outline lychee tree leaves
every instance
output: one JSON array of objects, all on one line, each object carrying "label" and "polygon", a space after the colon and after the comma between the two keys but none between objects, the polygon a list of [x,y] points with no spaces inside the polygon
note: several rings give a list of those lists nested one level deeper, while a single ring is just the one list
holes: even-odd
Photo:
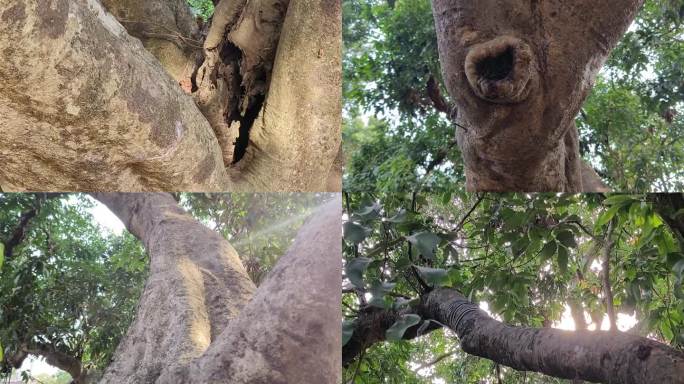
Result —
[{"label": "lychee tree leaves", "polygon": [[349,261],[348,262],[345,267],[346,276],[354,286],[360,289],[363,289],[365,285],[363,278],[364,273],[370,264],[373,260],[369,258],[359,257],[360,258],[355,258]]},{"label": "lychee tree leaves", "polygon": [[400,316],[390,328],[386,330],[385,335],[387,340],[392,341],[397,341],[402,340],[403,336],[408,329],[420,323],[421,319],[420,315],[412,314],[406,314],[401,316]]}]

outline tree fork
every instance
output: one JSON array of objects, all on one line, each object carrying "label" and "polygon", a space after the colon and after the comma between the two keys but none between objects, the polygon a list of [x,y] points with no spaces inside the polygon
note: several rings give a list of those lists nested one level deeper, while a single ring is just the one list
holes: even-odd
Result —
[{"label": "tree fork", "polygon": [[270,382],[334,383],[340,375],[339,365],[341,329],[329,325],[338,323],[341,279],[338,260],[341,253],[341,201],[338,197],[320,207],[302,227],[286,255],[282,256],[257,291],[235,252],[226,240],[185,213],[170,194],[93,194],[96,198],[108,206],[122,221],[128,230],[142,241],[150,257],[150,273],[133,323],[117,349],[114,360],[106,371],[101,383],[151,383]]}]

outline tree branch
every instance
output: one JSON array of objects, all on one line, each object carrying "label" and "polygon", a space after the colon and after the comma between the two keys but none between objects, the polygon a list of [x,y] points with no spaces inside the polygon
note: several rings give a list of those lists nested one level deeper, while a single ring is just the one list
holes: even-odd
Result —
[{"label": "tree branch", "polygon": [[24,348],[25,352],[37,356],[41,356],[45,358],[47,363],[60,369],[70,374],[75,383],[79,383],[81,375],[83,374],[81,361],[77,358],[66,354],[58,350],[51,345],[40,343],[33,343]]},{"label": "tree branch", "polygon": [[156,378],[161,373],[161,369],[174,363],[183,365],[203,354],[211,342],[219,336],[238,315],[253,296],[255,288],[236,252],[228,242],[216,232],[203,225],[181,209],[170,194],[148,193],[144,194],[98,193],[93,196],[103,203],[119,217],[129,231],[143,243],[150,257],[150,273],[140,300],[135,320],[117,349],[116,358],[106,370],[102,383],[139,382],[141,377]]},{"label": "tree branch", "polygon": [[20,216],[19,221],[12,234],[5,244],[5,257],[9,260],[12,258],[15,248],[22,242],[26,235],[29,226],[30,220],[34,218],[38,212],[38,208],[33,208],[26,211],[22,212]]},{"label": "tree branch", "polygon": [[253,298],[240,314],[212,344],[203,356],[183,372],[166,370],[158,382],[178,383],[182,377],[193,383],[211,383],[225,381],[226,376],[236,383],[258,382],[269,383],[332,383],[340,381],[340,357],[341,331],[339,317],[341,294],[340,256],[341,252],[341,200],[337,197],[322,206],[300,230],[293,244],[285,255],[281,257]]},{"label": "tree branch", "polygon": [[[594,382],[627,384],[650,383],[684,383],[684,353],[652,340],[627,334],[598,331],[566,331],[549,328],[540,329],[510,326],[494,319],[453,289],[437,288],[421,298],[421,304],[413,308],[413,312],[419,314],[424,319],[432,319],[454,331],[459,337],[462,350],[467,353],[485,358],[521,371],[534,371],[565,379],[580,379]],[[354,353],[358,354],[360,347],[366,348],[377,342],[384,340],[384,332],[398,316],[397,311],[374,312],[373,317],[361,315],[355,323],[356,327],[350,343],[344,347],[343,362],[352,361]],[[415,336],[410,328],[406,335],[407,340]]]}]

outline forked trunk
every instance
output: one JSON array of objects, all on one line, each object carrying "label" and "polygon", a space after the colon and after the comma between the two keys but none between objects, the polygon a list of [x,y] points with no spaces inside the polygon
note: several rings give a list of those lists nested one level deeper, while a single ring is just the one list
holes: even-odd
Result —
[{"label": "forked trunk", "polygon": [[117,349],[114,360],[106,371],[101,383],[203,383],[214,382],[237,383],[261,382],[276,383],[335,383],[340,374],[339,359],[340,328],[329,325],[339,323],[340,282],[339,265],[341,226],[341,201],[337,198],[323,206],[305,223],[287,254],[281,257],[263,284],[257,290],[249,278],[236,252],[225,239],[197,221],[179,207],[170,194],[95,194],[96,198],[106,204],[123,222],[128,230],[142,241],[150,257],[150,274],[141,298],[135,320]]}]

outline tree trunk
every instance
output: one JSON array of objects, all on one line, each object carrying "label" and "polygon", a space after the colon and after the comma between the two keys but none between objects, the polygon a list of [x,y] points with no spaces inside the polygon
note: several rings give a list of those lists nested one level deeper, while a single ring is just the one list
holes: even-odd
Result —
[{"label": "tree trunk", "polygon": [[599,70],[611,51],[634,18],[644,0],[565,1],[561,0],[484,0],[480,1],[454,0],[432,0],[441,64],[447,88],[457,107],[457,138],[464,157],[468,189],[475,191],[601,191],[606,190],[595,172],[580,159],[577,131],[574,120],[591,87]]},{"label": "tree trunk", "polygon": [[[486,358],[521,371],[535,371],[559,378],[584,380],[593,382],[620,384],[662,383],[684,384],[684,353],[652,340],[628,334],[597,331],[566,331],[549,328],[539,329],[509,326],[494,319],[455,290],[439,288],[421,297],[421,303],[414,308],[401,311],[389,311],[375,312],[371,315],[362,314],[356,322],[353,337],[343,349],[343,362],[348,364],[364,349],[384,339],[384,332],[400,315],[413,312],[425,319],[435,320],[455,332],[460,339],[461,348],[467,353]],[[409,329],[404,337],[408,339],[415,337],[418,325]]]},{"label": "tree trunk", "polygon": [[[221,2],[216,11],[231,7],[238,21],[228,22],[218,13],[216,19],[226,22],[212,27],[207,42],[226,48],[216,52],[214,47],[202,44],[202,31],[194,24],[183,0],[141,2],[126,0],[107,0],[103,2],[129,30],[128,31],[95,0],[19,0],[0,4],[0,82],[0,114],[4,117],[0,123],[0,186],[5,190],[118,190],[129,191],[152,190],[214,191],[239,190],[295,190],[299,191],[324,190],[340,145],[341,93],[341,4],[335,0],[299,0],[271,2]],[[228,86],[215,78],[225,75]],[[221,90],[219,94],[206,91],[212,87]],[[213,65],[222,72],[205,69]],[[143,45],[127,33],[142,39]]]},{"label": "tree trunk", "polygon": [[341,280],[339,272],[341,200],[337,198],[323,206],[302,228],[290,249],[277,263],[263,284],[257,290],[249,278],[237,254],[227,241],[180,209],[170,194],[94,194],[96,198],[108,206],[122,221],[128,230],[142,241],[150,257],[150,275],[142,295],[135,320],[117,350],[114,360],[106,371],[101,383],[205,383],[209,382],[254,383],[262,382],[275,383],[335,383],[340,375],[339,348],[341,330],[329,324],[338,324]]}]

